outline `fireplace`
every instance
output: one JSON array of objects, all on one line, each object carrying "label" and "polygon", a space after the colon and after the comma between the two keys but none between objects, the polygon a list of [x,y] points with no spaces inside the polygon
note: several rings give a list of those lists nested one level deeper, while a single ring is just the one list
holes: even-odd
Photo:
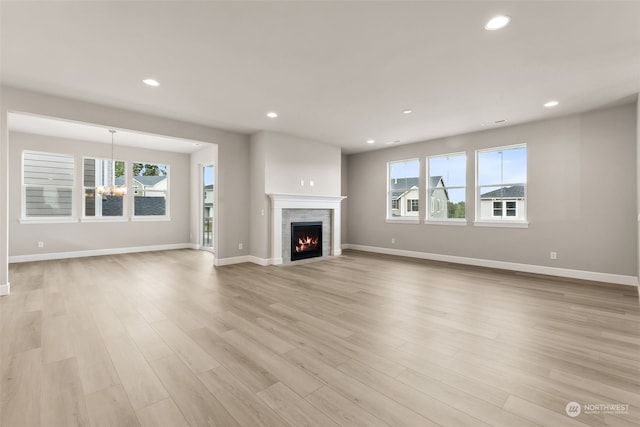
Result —
[{"label": "fireplace", "polygon": [[322,248],[322,221],[317,221],[315,222],[291,222],[291,261],[293,261],[315,257],[321,257],[323,253]]},{"label": "fireplace", "polygon": [[[308,222],[315,221],[322,222],[321,258],[341,255],[341,229],[340,225],[341,213],[341,201],[346,197],[340,196],[328,196],[281,194],[270,194],[272,211],[271,216],[271,259],[265,261],[265,265],[272,264],[277,265],[292,262],[291,249],[292,229],[291,224],[295,222]],[[292,250],[295,254],[295,244]]]}]

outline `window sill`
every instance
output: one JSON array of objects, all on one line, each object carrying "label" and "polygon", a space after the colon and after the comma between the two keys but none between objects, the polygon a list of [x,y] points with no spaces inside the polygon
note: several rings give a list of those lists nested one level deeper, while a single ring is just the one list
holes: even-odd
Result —
[{"label": "window sill", "polygon": [[420,224],[420,220],[412,218],[408,219],[400,219],[402,218],[395,219],[391,219],[387,218],[385,223],[393,224],[391,223],[400,224]]},{"label": "window sill", "polygon": [[464,220],[458,219],[453,219],[451,220],[425,220],[423,224],[434,225],[457,226],[467,226],[468,224],[467,220],[465,218]]},{"label": "window sill", "polygon": [[75,218],[67,218],[45,217],[40,218],[20,218],[19,221],[20,224],[41,224],[62,223],[77,223],[79,219]]},{"label": "window sill", "polygon": [[99,223],[120,222],[128,222],[129,220],[128,218],[122,217],[84,217],[80,219],[80,222],[93,223]]},{"label": "window sill", "polygon": [[171,221],[171,217],[167,216],[138,216],[136,217],[132,217],[130,220],[133,222],[150,222],[167,221]]},{"label": "window sill", "polygon": [[509,228],[528,228],[530,222],[524,221],[474,221],[473,225],[479,227],[488,227]]}]

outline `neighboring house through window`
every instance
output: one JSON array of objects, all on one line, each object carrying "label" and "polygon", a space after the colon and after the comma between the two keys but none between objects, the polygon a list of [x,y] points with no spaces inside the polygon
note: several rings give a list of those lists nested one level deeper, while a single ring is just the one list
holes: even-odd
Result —
[{"label": "neighboring house through window", "polygon": [[134,163],[132,168],[133,172],[132,181],[132,188],[134,196],[134,216],[168,216],[167,204],[169,193],[169,166],[164,164],[144,163]]},{"label": "neighboring house through window", "polygon": [[23,151],[22,185],[23,195],[23,206],[22,213],[24,218],[73,218],[73,192],[75,176],[74,156],[62,154],[30,151]]},{"label": "neighboring house through window", "polygon": [[419,219],[419,175],[420,163],[418,159],[411,159],[388,163],[388,208],[387,219]]},{"label": "neighboring house through window", "polygon": [[438,156],[431,156],[427,158],[427,168],[429,177],[428,200],[430,205],[428,211],[428,220],[447,220],[464,219],[466,215],[465,207],[466,201],[466,156],[463,152]]},{"label": "neighboring house through window", "polygon": [[477,220],[482,221],[500,221],[509,222],[526,221],[527,150],[526,145],[518,145],[477,151],[478,209]]}]

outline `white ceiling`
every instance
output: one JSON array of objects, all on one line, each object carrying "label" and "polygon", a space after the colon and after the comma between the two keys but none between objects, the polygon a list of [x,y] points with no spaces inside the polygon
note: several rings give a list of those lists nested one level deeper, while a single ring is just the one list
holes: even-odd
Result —
[{"label": "white ceiling", "polygon": [[[506,118],[504,126],[597,108],[633,98],[640,90],[640,1],[586,1],[515,1],[511,2],[457,1],[321,1],[257,2],[179,1],[1,2],[1,83],[247,133],[263,130],[274,130],[341,146],[348,153],[383,147],[395,140],[407,143],[484,129]],[[487,32],[483,27],[487,20],[498,13],[511,15],[511,24],[501,31]],[[140,82],[149,76],[158,79],[162,86],[153,89]],[[560,106],[547,110],[541,105],[552,98],[560,101]],[[264,116],[269,111],[277,111],[281,117],[272,120]],[[414,111],[409,116],[401,113],[407,107]],[[377,144],[367,145],[366,139],[375,139]]]}]

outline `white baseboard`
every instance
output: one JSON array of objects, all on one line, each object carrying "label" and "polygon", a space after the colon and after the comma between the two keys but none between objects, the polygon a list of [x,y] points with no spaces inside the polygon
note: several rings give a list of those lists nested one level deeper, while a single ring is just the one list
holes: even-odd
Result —
[{"label": "white baseboard", "polygon": [[236,264],[243,263],[252,262],[251,260],[251,256],[247,255],[243,256],[232,257],[224,258],[220,258],[222,259],[216,258],[213,265],[217,266],[223,266]]},{"label": "white baseboard", "polygon": [[194,249],[193,243],[184,243],[182,244],[174,244],[147,246],[119,248],[64,252],[11,256],[8,259],[9,263],[18,263],[36,261],[74,258],[132,253],[181,249]]},{"label": "white baseboard", "polygon": [[271,259],[261,258],[254,256],[249,255],[249,262],[262,266],[268,266],[273,264],[273,260]]},{"label": "white baseboard", "polygon": [[0,296],[5,296],[10,294],[10,284],[8,281],[6,284],[0,285]]},{"label": "white baseboard", "polygon": [[638,277],[588,271],[561,268],[517,263],[481,259],[447,255],[420,252],[352,244],[344,244],[342,249],[350,249],[383,254],[400,256],[446,262],[522,272],[562,277],[619,284],[630,286],[638,286]]},{"label": "white baseboard", "polygon": [[223,266],[236,264],[243,263],[253,263],[262,266],[268,266],[274,263],[273,259],[262,258],[250,255],[245,255],[247,256],[243,256],[224,258],[215,260],[215,266]]}]

